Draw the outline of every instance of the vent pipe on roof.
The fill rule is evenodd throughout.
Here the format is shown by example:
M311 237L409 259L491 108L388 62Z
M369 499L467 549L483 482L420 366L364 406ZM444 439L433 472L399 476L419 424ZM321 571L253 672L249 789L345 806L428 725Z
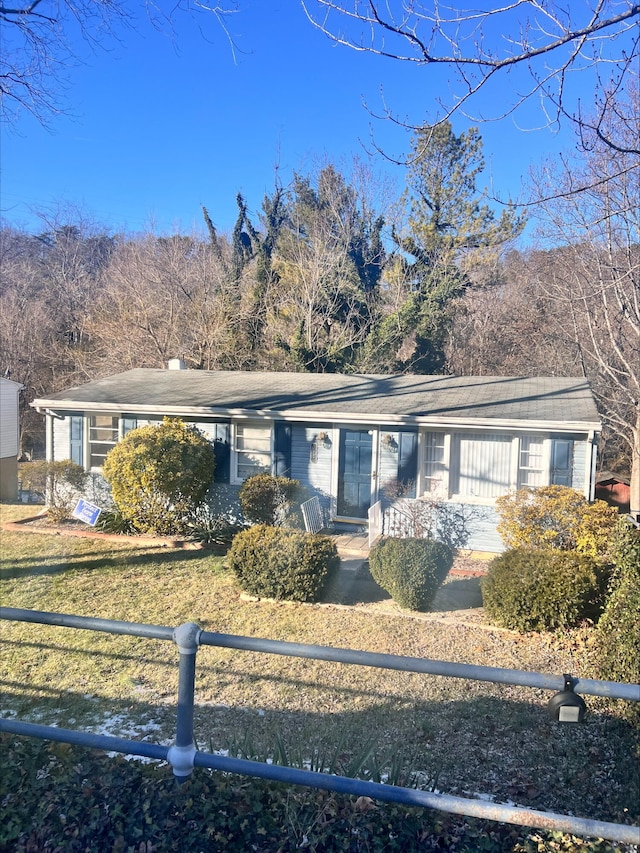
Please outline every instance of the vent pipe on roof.
M169 360L167 365L169 370L186 370L186 365L184 360L179 358L175 358Z

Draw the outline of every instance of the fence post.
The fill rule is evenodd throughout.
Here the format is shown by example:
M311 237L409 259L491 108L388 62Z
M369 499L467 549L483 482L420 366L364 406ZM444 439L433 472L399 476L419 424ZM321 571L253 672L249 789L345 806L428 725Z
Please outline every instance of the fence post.
M201 630L195 623L184 623L176 628L172 634L179 651L178 700L175 743L169 748L167 759L172 766L174 775L179 781L183 781L190 775L194 765L194 757L196 750L193 734L193 721L196 655L199 645Z

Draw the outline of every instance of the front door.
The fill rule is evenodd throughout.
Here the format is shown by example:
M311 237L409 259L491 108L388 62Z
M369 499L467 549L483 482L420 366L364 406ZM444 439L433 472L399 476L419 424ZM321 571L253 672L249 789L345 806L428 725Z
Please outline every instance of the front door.
M356 430L342 429L340 435L339 476L338 485L337 510L338 516L362 519L366 519L371 500L372 446L372 435L366 430Z
M550 480L552 484L566 486L572 486L573 441L569 439L561 439L555 438L552 443L551 466L551 476Z

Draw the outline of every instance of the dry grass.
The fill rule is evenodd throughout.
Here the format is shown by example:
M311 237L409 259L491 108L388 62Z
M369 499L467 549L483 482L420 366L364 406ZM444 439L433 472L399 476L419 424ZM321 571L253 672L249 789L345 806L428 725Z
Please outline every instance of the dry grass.
M633 730L592 699L586 724L579 727L553 725L545 711L549 695L539 691L205 647L198 654L196 734L202 748L223 748L265 759L281 741L290 755L306 760L340 742L345 761L374 745L372 762L418 771L423 784L451 793L482 792L501 800L601 819L631 821L638 817L638 745ZM192 620L211 631L556 673L588 674L589 630L572 632L560 637L544 634L521 636L485 625L480 610L474 620L414 618L392 607L347 607L244 600L221 559L202 551L182 551L76 538L2 532L2 601L4 605L166 625ZM177 678L177 654L173 644L22 623L3 622L0 658L3 715L160 740L171 739ZM24 516L24 508L4 506L3 518Z

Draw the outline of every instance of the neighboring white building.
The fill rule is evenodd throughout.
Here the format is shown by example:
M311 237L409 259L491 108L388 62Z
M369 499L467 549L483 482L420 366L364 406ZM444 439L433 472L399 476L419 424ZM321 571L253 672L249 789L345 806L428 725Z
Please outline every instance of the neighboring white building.
M0 376L0 501L12 501L17 499L17 460L19 452L19 393L25 386Z

